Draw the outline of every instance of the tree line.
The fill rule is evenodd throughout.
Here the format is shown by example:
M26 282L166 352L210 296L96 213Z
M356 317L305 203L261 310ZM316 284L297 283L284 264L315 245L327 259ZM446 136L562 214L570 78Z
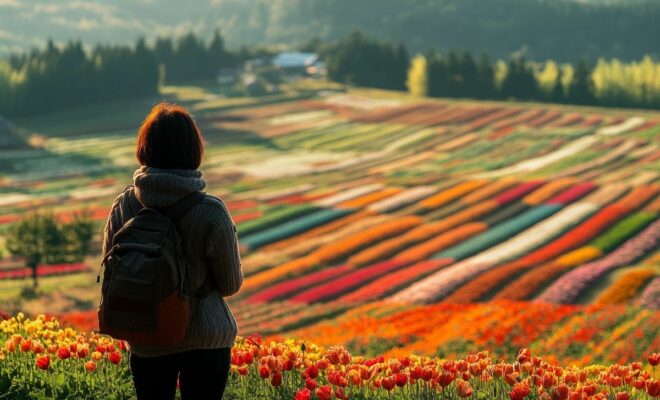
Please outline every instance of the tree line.
M484 99L507 99L588 105L647 108L660 108L660 63L648 56L639 61L625 63L615 59L611 60L599 59L595 64L582 59L572 64L568 63L559 64L551 60L539 63L527 60L521 55L513 55L508 61L500 60L493 61L486 55L475 56L467 51L460 53L449 51L443 54L436 50L431 50L424 54L418 54L408 61L408 52L402 44L378 41L356 31L332 46L318 46L328 59L328 77L333 80L354 85L397 90L405 87L413 94L419 96Z
M0 115L13 117L53 111L90 103L158 94L158 85L164 82L177 83L193 80L213 79L220 68L236 65L251 54L244 48L234 53L225 50L224 41L218 30L208 43L190 32L176 39L169 37L158 37L153 45L148 45L142 37L132 46L98 45L86 52L81 41L72 41L61 47L56 46L51 39L44 49L36 49L24 54L15 54L4 60L0 60Z
M335 43L323 43L314 39L302 48L318 52L327 63L328 77L332 80L354 85L395 90L408 90L415 95L437 97L462 97L478 99L513 99L589 105L654 108L660 107L660 63L648 56L639 61L628 62L600 59L595 63L579 60L573 64L548 61L540 63L527 60L521 55L512 56L509 60L492 60L486 55L475 56L469 52L440 52L434 49L410 58L409 51L403 44L376 40L356 31ZM99 45L86 52L79 40L59 47L50 40L46 48L0 60L0 115L14 117L59 110L83 104L145 96L157 95L160 83L172 84L213 79L221 68L236 67L248 58L270 56L269 50L257 47L228 51L220 32L216 31L208 42L192 33L177 38L159 36L152 45L140 38L133 46Z

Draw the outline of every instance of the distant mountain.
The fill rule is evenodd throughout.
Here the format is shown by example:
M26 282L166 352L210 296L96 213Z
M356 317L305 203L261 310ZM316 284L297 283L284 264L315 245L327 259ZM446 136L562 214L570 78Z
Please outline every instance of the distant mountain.
M474 52L486 52L497 57L504 57L521 50L533 59L573 60L583 56L593 59L602 56L626 59L638 58L644 54L660 55L657 39L660 35L660 1L654 0L186 0L115 0L111 2L70 0L55 2L28 0L0 0L0 54L43 45L50 35L57 41L81 37L86 44L132 41L142 35L152 39L155 35L178 34L190 30L209 35L214 28L221 27L230 47L246 44L264 43L293 47L316 37L325 40L336 39L355 29L360 29L384 39L404 42L415 51L424 51L432 47L442 49L468 49Z

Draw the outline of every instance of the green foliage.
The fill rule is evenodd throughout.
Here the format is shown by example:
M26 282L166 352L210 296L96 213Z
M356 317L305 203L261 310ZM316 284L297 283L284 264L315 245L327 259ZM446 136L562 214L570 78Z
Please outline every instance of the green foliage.
M334 46L327 54L328 77L337 82L369 87L398 90L404 90L409 60L406 48L401 44L397 45L379 42L364 36L360 31L354 31Z
M6 246L11 254L24 258L27 266L33 270L33 278L34 286L37 287L37 266L44 263L48 264L81 261L87 253L93 233L94 224L86 213L77 215L70 224L60 224L52 213L34 213L26 217L9 227L6 237Z
M568 98L572 103L579 104L593 104L594 100L594 87L591 75L591 71L587 64L584 60L580 60L577 65L568 92Z
M57 48L51 40L45 49L11 57L8 63L0 63L0 115L17 116L32 114L37 110L42 113L94 102L156 94L158 79L158 68L152 53L146 46L144 40L140 38L133 49L127 46L96 46L89 54L84 51L80 41L70 42L62 48Z

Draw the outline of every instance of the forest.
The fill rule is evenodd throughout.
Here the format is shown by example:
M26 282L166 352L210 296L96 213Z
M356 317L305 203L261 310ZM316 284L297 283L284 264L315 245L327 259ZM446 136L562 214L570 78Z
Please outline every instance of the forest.
M600 58L595 62L582 58L571 63L559 63L555 61L533 62L520 55L511 56L508 60L492 59L489 55L450 51L443 53L435 49L413 56L404 44L378 40L357 30L340 40L332 42L309 41L300 49L318 52L327 63L329 80L351 85L394 90L407 90L418 96L483 99L507 99L604 106L655 108L660 106L660 64L648 55L638 61L625 62L615 59ZM223 36L216 30L208 41L190 32L177 38L159 37L150 45L141 37L133 46L98 45L89 52L85 52L79 40L58 48L51 40L45 49L14 55L0 62L0 115L11 117L27 115L37 110L47 112L83 104L158 94L159 85L213 81L221 67L241 67L245 60L254 57L268 57L275 52L255 47L231 51L226 48Z

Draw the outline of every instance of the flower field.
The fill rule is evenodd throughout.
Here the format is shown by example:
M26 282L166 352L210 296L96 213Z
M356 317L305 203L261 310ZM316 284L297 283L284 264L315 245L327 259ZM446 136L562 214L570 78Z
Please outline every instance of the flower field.
M281 94L275 99L210 99L209 93L200 88L200 93L178 99L194 113L208 143L202 168L208 191L224 200L238 229L245 279L241 291L229 301L243 336L262 334L264 349L287 348L303 339L327 349L337 345L368 358L343 367L360 372L373 357L415 360L412 366L443 368L436 356L469 363L466 354L482 354L491 373L501 358L512 363L519 348L526 348L554 366L586 368L596 387L591 399L603 390L613 399L618 391L602 379L613 368L627 371L660 350L660 157L660 116L659 112L484 102L414 99L387 92L360 91ZM100 232L114 197L129 182L134 167L134 130L138 122L107 126L94 123L108 118L90 110L79 125L70 128L59 118L23 119L15 124L42 135L39 149L0 149L0 259L4 255L2 236L8 226L32 209L48 209L64 221L82 208L88 209ZM64 324L88 332L95 329L95 309L99 290L87 266L40 266L44 282L43 297L2 298L3 285L13 290L30 272L0 260L0 308L12 314L22 311L58 316ZM392 361L380 360L387 365L359 389L349 385L344 390L356 399L373 389L385 398L412 398L413 388L429 396L437 387L406 372L406 383L390 392L379 387ZM477 397L489 384L504 390L481 398L509 398L509 389L492 374L490 380L476 382L474 376L463 379ZM252 363L233 382L273 391ZM528 398L543 398L532 372L515 370L532 391ZM312 398L326 396L319 386L337 387L327 373L310 393ZM294 386L303 383L298 378L282 380L288 397L294 397ZM457 376L441 395L459 396ZM71 276L72 284L59 292L56 285ZM93 266L101 257L94 252L84 264ZM565 382L570 391L587 384ZM176 87L167 92L177 101Z
M353 355L341 346L322 347L306 341L290 339L280 342L265 342L258 334L239 338L232 350L230 378L226 398L233 399L273 398L302 400L307 399L460 399L464 398L519 399L531 398L546 399L652 399L660 396L660 382L656 377L655 367L660 363L660 353L650 354L648 361L606 366L566 367L549 363L525 348L519 349L510 362L494 358L487 352L479 352L452 359L419 356L387 357L381 355L370 358ZM40 315L32 321L19 314L0 323L0 342L3 346L0 356L0 389L12 398L83 398L93 392L96 399L134 399L127 362L128 354L125 343L93 334L89 335L70 328L61 328L58 320Z

